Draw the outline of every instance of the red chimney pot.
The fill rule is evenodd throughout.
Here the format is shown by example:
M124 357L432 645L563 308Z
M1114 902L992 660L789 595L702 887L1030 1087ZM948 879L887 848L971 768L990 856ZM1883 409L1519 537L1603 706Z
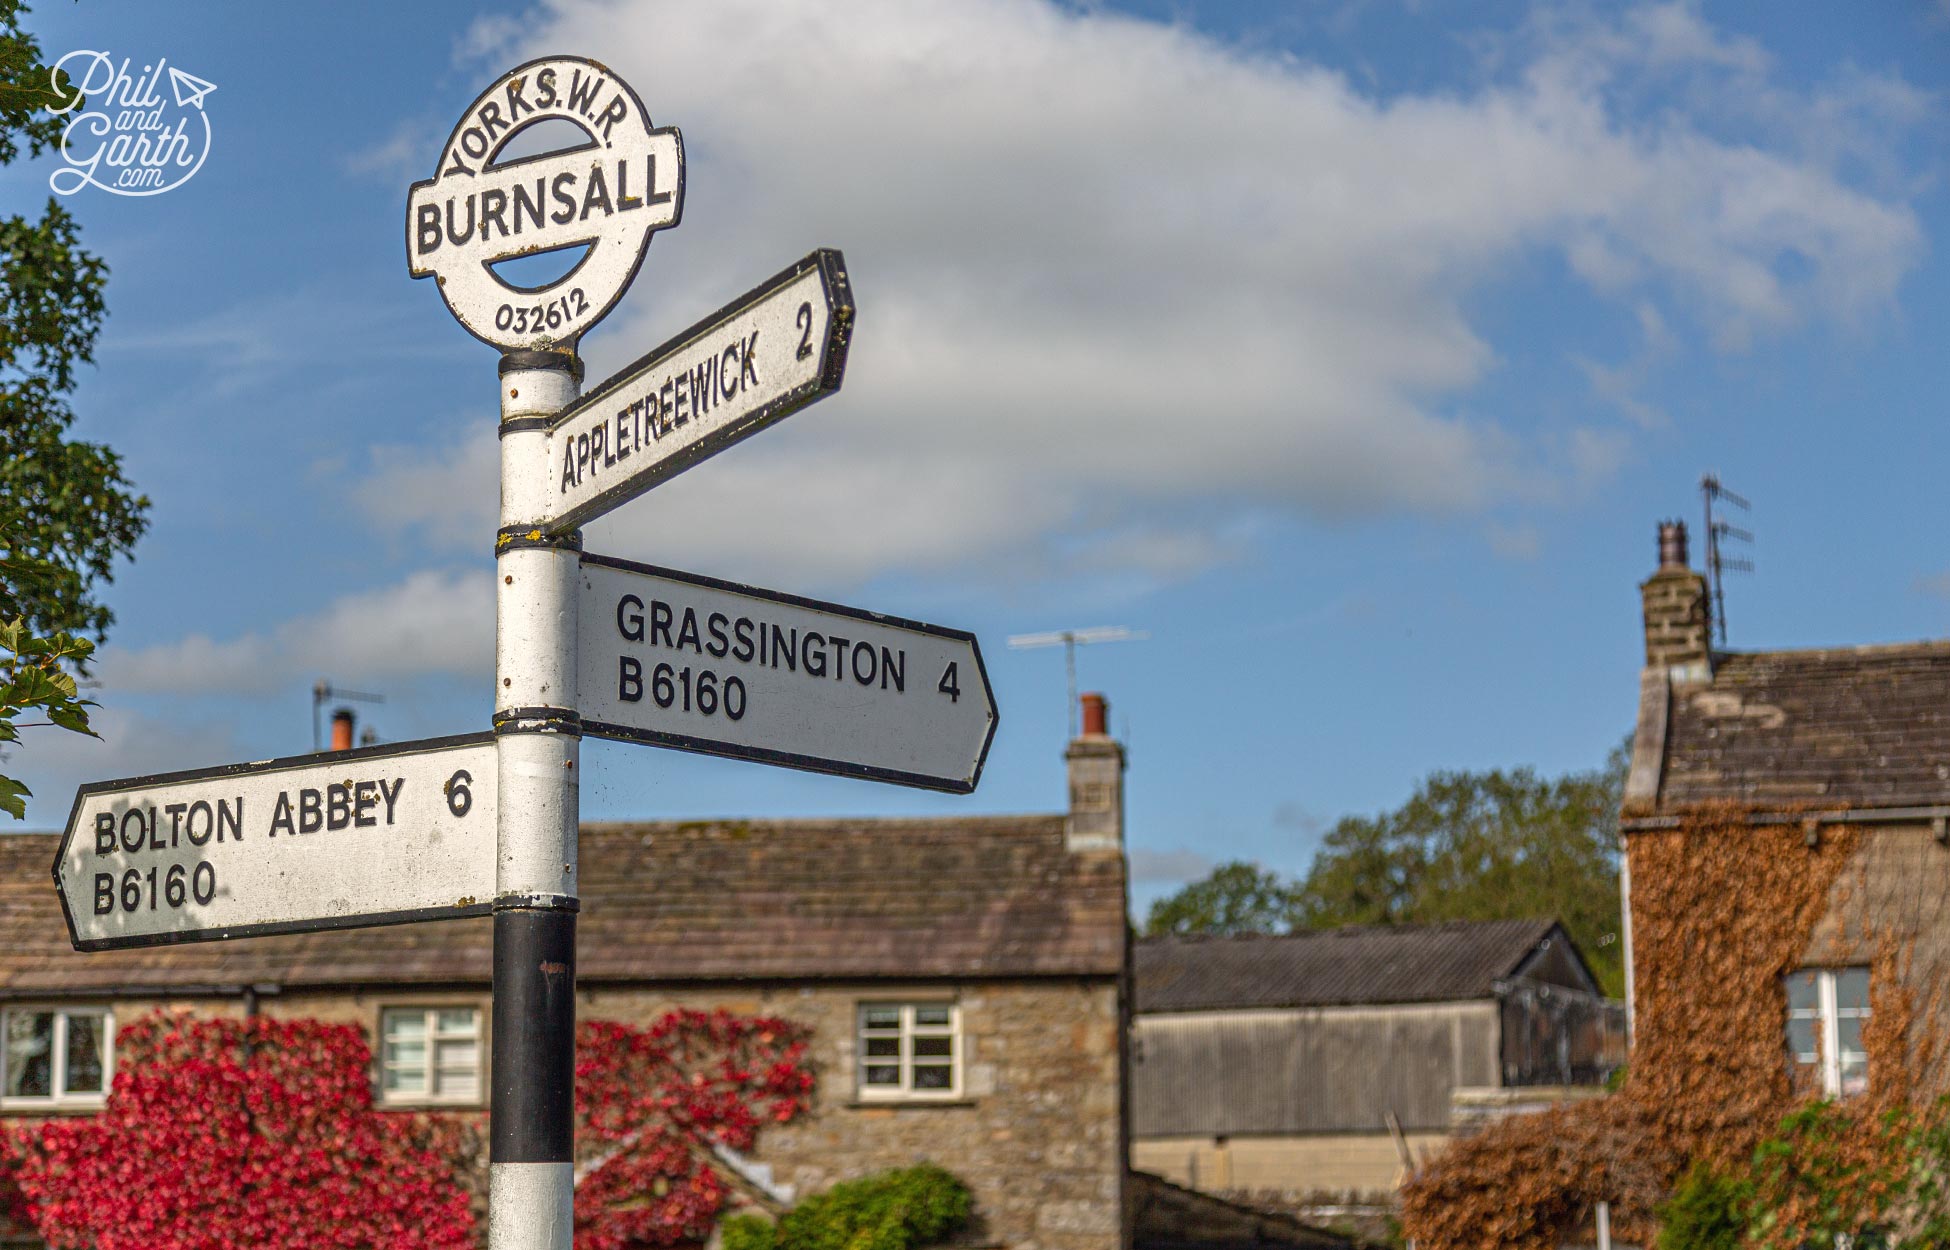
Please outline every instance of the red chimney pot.
M351 708L342 707L335 710L332 716L331 750L335 752L350 750L354 744L354 714Z
M1085 693L1080 698L1082 713L1082 732L1083 736L1100 737L1107 736L1108 704L1105 696L1100 693Z

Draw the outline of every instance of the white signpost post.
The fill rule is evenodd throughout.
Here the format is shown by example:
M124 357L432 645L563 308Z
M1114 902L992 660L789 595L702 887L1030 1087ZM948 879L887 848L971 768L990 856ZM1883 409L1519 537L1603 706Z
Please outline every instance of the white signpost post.
M79 790L57 854L54 876L75 948L90 951L487 914L494 885L496 753L491 734L466 736L92 784Z
M997 723L994 703L976 639L969 633L595 555L581 558L578 706L585 734L958 793L973 791Z
M469 332L500 349L501 514L496 543L496 650L493 733L90 785L79 792L53 871L75 946L93 950L492 913L494 930L489 1149L490 1250L566 1250L573 1242L573 1071L579 740L584 733L959 793L975 788L998 718L976 640L968 633L583 553L577 527L841 387L855 309L841 253L821 248L579 397L578 338L616 303L634 276L653 232L680 220L685 176L681 135L652 125L634 91L602 64L558 55L504 73L466 109L431 177L410 189L405 237L411 276L434 277L447 307ZM537 122L570 122L587 141L566 150L512 157L510 145ZM547 251L566 253L566 272L541 285L518 285L502 266Z

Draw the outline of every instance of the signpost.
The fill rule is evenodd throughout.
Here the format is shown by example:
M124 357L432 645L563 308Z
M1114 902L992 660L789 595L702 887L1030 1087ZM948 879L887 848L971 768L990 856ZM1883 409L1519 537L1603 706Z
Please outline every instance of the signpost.
M489 1147L490 1250L562 1250L573 1243L573 1054L580 740L583 733L959 793L974 789L997 724L996 708L974 636L959 631L583 553L577 527L841 387L855 309L842 255L822 248L673 338L579 399L578 340L628 288L653 233L680 221L684 187L683 141L675 128L654 128L633 90L599 62L560 55L530 62L499 77L461 116L430 178L412 185L405 218L409 273L434 278L450 311L471 334L499 348L501 507L496 553L495 711L487 734L89 785L79 792L53 871L75 946L86 951L492 913L494 946ZM570 122L587 141L566 151L514 154L539 122ZM521 286L509 263L560 251L568 263L554 280Z
M474 735L91 784L79 790L57 854L54 876L75 948L90 951L487 914L492 896L496 803L496 754L491 734Z
M541 505L551 532L566 532L647 491L651 487L839 389L855 310L841 253L822 248L619 372L559 415L546 438L548 474L555 488Z
M973 791L997 724L994 703L975 637L959 631L592 554L580 560L578 706L586 734L959 793Z

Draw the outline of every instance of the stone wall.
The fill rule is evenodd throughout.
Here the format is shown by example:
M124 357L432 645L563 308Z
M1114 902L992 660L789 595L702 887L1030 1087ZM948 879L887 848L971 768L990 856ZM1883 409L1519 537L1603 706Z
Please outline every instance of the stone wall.
M817 1080L812 1114L763 1131L751 1159L800 1197L853 1177L931 1159L964 1180L974 1192L976 1218L960 1243L1023 1250L1116 1250L1123 1245L1124 1161L1121 1156L1119 1010L1116 982L1107 979L961 983L713 986L679 989L579 987L578 1018L647 1026L675 1007L785 1017L812 1030L811 1061ZM860 1101L855 1090L855 1020L860 1003L952 1001L961 1007L963 1095L954 1102L896 1104ZM383 1006L477 1005L482 1012L484 1048L490 1001L485 990L416 991L388 986L382 991L293 991L259 998L264 1014L357 1024L374 1044ZM166 1005L208 1015L243 1014L241 999L169 999ZM124 999L113 1003L119 1020L130 1020L166 1003Z
M1802 962L1805 966L1828 967L1864 964L1872 969L1872 1003L1878 1011L1901 1005L1910 1011L1911 1087L1925 1097L1950 1091L1950 1072L1944 1069L1945 1045L1950 1042L1950 847L1938 840L1929 824L1917 822L1865 828L1857 851L1830 886L1827 909L1813 930ZM1869 1076L1872 1086L1878 1081L1873 1054ZM1884 990L1899 987L1907 993L1889 996Z
M1118 1002L1113 981L1061 981L988 984L805 986L664 993L583 989L579 1016L645 1025L676 1006L782 1016L812 1029L817 1088L812 1116L764 1130L753 1157L802 1196L850 1177L925 1160L939 1163L971 1185L978 1217L962 1242L1024 1250L1113 1250L1121 1244L1123 1161L1120 1157ZM957 1102L896 1105L863 1102L856 1096L854 1022L859 1003L953 999L961 1007L965 1096Z
M1368 1198L1390 1198L1407 1173L1394 1137L1388 1133L1343 1132L1304 1135L1142 1138L1132 1143L1132 1167L1195 1190L1222 1194L1265 1193L1297 1198L1331 1192ZM1426 1160L1448 1143L1448 1134L1420 1132L1405 1135L1412 1159Z

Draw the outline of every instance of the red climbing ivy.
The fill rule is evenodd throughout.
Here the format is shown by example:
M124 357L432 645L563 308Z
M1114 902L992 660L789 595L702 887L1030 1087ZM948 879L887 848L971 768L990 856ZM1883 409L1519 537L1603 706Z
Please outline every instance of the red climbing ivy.
M370 1052L359 1028L307 1020L195 1019L154 1015L117 1030L118 1072L99 1116L53 1120L14 1134L15 1180L30 1209L32 1225L51 1247L102 1250L395 1250L455 1250L473 1245L473 1219L451 1163L433 1147L426 1122L373 1109L369 1070Z
M578 1173L575 1212L577 1250L618 1250L635 1245L663 1246L704 1240L729 1194L728 1178L713 1162L713 1145L749 1151L764 1125L790 1121L809 1107L814 1081L806 1062L807 1030L784 1020L676 1009L645 1030L607 1021L583 1023L578 1032L576 1086Z
M0 1225L10 1218L60 1250L310 1250L458 1250L478 1244L469 1199L482 1189L468 1142L480 1114L415 1115L374 1109L368 1045L358 1027L305 1020L199 1019L158 1014L122 1026L117 1033L118 1068L111 1094L97 1117L59 1119L0 1134ZM576 1084L578 1156L575 1226L576 1250L612 1250L703 1241L728 1200L734 1184L712 1149L751 1150L763 1126L788 1122L808 1109L814 1080L806 1059L808 1031L788 1021L677 1009L645 1029L612 1022L587 1022L578 1030Z
M32 1229L30 1208L18 1185L17 1175L19 1156L14 1134L8 1131L5 1125L0 1125L0 1235Z

